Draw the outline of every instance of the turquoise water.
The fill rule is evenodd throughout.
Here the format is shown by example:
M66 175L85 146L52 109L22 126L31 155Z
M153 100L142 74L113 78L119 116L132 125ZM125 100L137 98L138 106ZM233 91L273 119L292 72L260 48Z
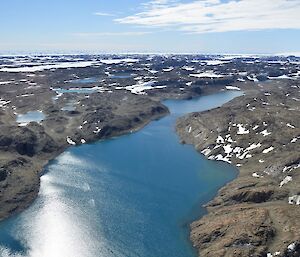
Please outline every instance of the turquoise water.
M132 74L130 73L125 72L121 72L119 73L114 73L109 75L110 78L115 79L124 79L131 78L132 76Z
M218 106L241 94L239 92L227 91L193 100L185 101L165 101L172 114L150 124L138 132L93 144L70 148L49 164L41 178L41 187L39 195L34 204L22 213L0 223L0 256L63 257L194 257L195 253L188 239L189 233L188 224L197 217L204 214L205 210L199 206L210 200L221 186L233 179L238 172L228 164L214 161L209 161L195 151L193 147L188 145L181 145L175 131L175 119L186 113L209 109Z
M24 114L18 114L16 120L19 123L24 125L30 122L38 122L42 121L45 117L45 115L40 111L30 111Z

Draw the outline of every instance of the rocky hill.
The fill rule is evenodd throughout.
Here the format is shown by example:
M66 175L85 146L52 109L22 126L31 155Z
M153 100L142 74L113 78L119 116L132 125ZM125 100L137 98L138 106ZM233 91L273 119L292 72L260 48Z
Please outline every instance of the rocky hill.
M238 98L219 108L200 113L194 113L180 119L177 124L177 130L183 143L193 144L197 150L211 160L224 161L236 166L240 172L238 178L220 190L216 198L207 205L208 214L191 225L191 239L202 257L263 256L300 256L300 162L300 82L290 82L269 83L253 86L251 90L245 88L245 95Z

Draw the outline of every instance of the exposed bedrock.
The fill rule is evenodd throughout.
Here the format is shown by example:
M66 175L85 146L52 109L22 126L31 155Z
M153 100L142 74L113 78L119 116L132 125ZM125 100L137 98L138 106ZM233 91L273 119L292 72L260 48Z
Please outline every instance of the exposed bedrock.
M300 84L296 82L284 82L280 83L266 83L260 90L246 91L246 95L235 99L219 108L201 113L194 113L179 119L177 123L177 130L183 143L193 144L198 151L205 155L208 159L228 162L237 167L240 172L238 178L222 188L214 199L206 205L208 209L208 214L191 225L191 238L201 257L264 256L299 256L300 222L300 177L299 173L300 161L300 139L299 92Z
M143 96L137 96L130 93L119 93L112 94L91 94L88 99L84 97L74 95L75 100L76 99L83 104L76 106L76 110L67 111L63 111L56 105L48 103L44 106L46 117L40 124L34 122L21 126L14 121L10 120L10 113L6 113L5 119L9 120L0 124L0 220L24 209L35 199L39 190L39 179L40 173L49 160L54 158L71 145L78 145L124 134L132 132L144 126L150 121L164 116L168 114L168 109L160 103ZM26 104L30 105L30 101Z
M5 126L1 126L0 137L0 150L11 152L16 152L17 154L30 156L31 157L39 153L49 153L54 151L58 148L58 144L47 134L42 126L36 123L30 123L27 127Z

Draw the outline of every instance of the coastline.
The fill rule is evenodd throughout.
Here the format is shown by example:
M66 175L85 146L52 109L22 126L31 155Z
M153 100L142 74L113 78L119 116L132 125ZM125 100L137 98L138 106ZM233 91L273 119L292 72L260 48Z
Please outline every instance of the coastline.
M162 109L158 112L153 115L153 112L151 115L151 108L154 106L162 106L162 104L157 102L151 102L151 107L148 111L150 110L148 114L147 119L140 121L134 126L124 128L120 129L120 127L111 125L104 130L103 134L99 135L95 135L87 141L88 143L97 141L98 140L105 139L129 133L140 129L146 125L153 120L158 119L166 115L168 112L165 108ZM60 148L56 148L56 151L40 156L34 157L39 159L39 162L35 160L30 160L33 161L26 164L30 167L27 168L33 167L30 164L34 165L36 176L39 177L40 171L42 171L44 166L49 162L47 161L54 159L57 155L65 150L69 145L64 140L64 143L60 145L58 144ZM225 186L225 189L221 189L218 196L211 202L207 205L209 214L204 216L201 220L211 215L213 217L204 222L211 222L210 219L215 219L218 213L211 214L221 205L224 200L219 198L221 191L221 198L224 197L222 192L225 190L225 195L227 187L230 192L232 188L234 188L240 183L239 179L244 172L241 172L237 179ZM23 210L30 205L37 195L39 186L39 182L35 183L33 189L31 189L30 194L26 193L25 198L11 204L18 207L13 208L6 213L7 217ZM202 227L203 223L195 222L192 224L192 234L191 238L196 248L200 250L198 243L203 244L203 241L199 242L199 236L198 232L193 233L195 229L198 231L198 228L203 229ZM227 107L232 106L232 102L244 102L244 100L238 100L236 99L231 101L223 106L214 110L207 111L203 113L215 114L215 110L217 110L217 113ZM241 97L241 98L245 97L246 99L250 94L251 98L253 93L261 90L259 87L254 89L250 89L246 95ZM279 193L278 195L277 193L272 195L273 199L282 199L287 196L283 191L283 194ZM35 124L30 124L29 127L31 129L41 129ZM242 84L237 85L243 89L241 90L247 90L249 87L249 85L244 85L244 89ZM75 138L76 133L72 138L78 142L79 142L82 135L80 135ZM265 247L260 248L256 247L264 253L265 253L267 248ZM190 143L196 145L196 149L199 151L203 151L204 149L197 148L197 145L192 142ZM226 256L227 253L220 252L220 256ZM256 215L256 212L250 214L251 218ZM228 215L230 215L230 210L226 209ZM206 235L205 236L209 235L209 231L205 231ZM224 117L230 116L230 113L227 113ZM22 163L21 168L24 168L25 163ZM134 119L136 115L134 115L130 118ZM183 138L182 133L178 134ZM66 135L64 133L63 138L65 139ZM265 212L261 216L265 217ZM201 248L201 254L203 254L203 250ZM265 87L263 92L267 91ZM268 184L265 181L264 186ZM260 191L257 196L260 197ZM193 114L190 114L189 117L193 116ZM203 147L208 145L204 144L203 143ZM216 87L215 90L220 91ZM249 170L246 174L249 175ZM23 204L19 205L20 201ZM228 205L227 199L225 201ZM243 208L249 208L244 206L243 206ZM217 253L219 251L213 250ZM184 119L183 117L178 120ZM242 187L239 184L238 187ZM251 198L252 196L246 196ZM231 198L229 201L233 201ZM257 221L261 223L261 220ZM286 248L286 243L284 247ZM231 254L227 256L232 256ZM224 217L219 218L223 219ZM239 251L238 254L241 254ZM241 197L245 197L244 195ZM185 141L188 142L188 140ZM249 218L249 216L246 217ZM232 252L229 253L232 254ZM244 256L240 255L238 256Z
M227 165L221 165L217 163L208 165L208 169L212 168L212 172L217 175L218 180L207 178L212 184L212 188L199 178L200 173L205 176L205 172L201 168L203 163L208 164L204 159L199 157L192 147L181 146L174 129L176 118L191 111L203 110L218 106L240 94L228 91L219 93L206 97L200 97L190 101L183 101L173 100L164 102L172 114L158 121L152 122L144 131L112 140L84 145L80 147L73 147L59 157L47 167L41 179L41 188L39 196L32 206L22 214L15 217L3 224L3 230L1 235L5 235L5 230L12 231L19 228L19 235L26 233L26 226L30 227L26 236L22 236L22 241L27 242L30 249L39 249L42 242L35 244L31 240L30 231L34 234L42 228L39 221L42 213L49 213L42 219L43 227L56 217L63 213L58 204L56 216L55 209L50 208L58 202L67 203L70 199L70 206L81 199L95 199L96 209L86 200L87 208L91 216L82 216L83 220L93 217L94 211L103 210L102 206L103 200L114 198L116 188L120 188L117 174L124 168L120 175L125 183L122 190L125 197L131 190L131 181L140 181L139 185L144 185L141 194L148 188L152 192L149 198L163 197L156 203L161 205L161 215L168 218L159 226L153 226L157 229L167 232L165 238L173 238L170 242L175 247L169 246L174 250L160 249L161 254L174 252L176 256L181 256L185 253L189 256L196 256L188 238L188 224L192 218L189 214L191 206L195 208L199 200L203 203L209 200L206 196L199 198L198 196L208 191L214 191L225 183L233 178L235 172ZM136 162L130 159L130 156L140 156L141 160L150 159L153 152L160 153L156 158L161 161L147 165L152 171L151 178L147 179L147 174L129 167L139 167L141 162ZM110 227L119 226L121 231L128 226L128 235L139 238L138 234L132 232L137 230L137 226L127 225L115 221L114 214L119 212L113 206L106 211L111 211L106 224ZM147 199L148 192L144 197L138 196L131 196L133 205L139 198L142 202L140 206L131 210L143 210L145 206L154 205L150 202L143 204L143 199ZM168 192L174 190L173 194L169 196L164 205L164 194L157 192L157 186L162 187ZM53 242L53 232L57 230L45 227L45 231L49 231L47 240L43 240L46 248L48 240ZM75 209L80 209L80 202L69 214L69 222L77 217ZM102 237L108 237L112 244L119 244L118 237L106 234ZM73 194L74 190L78 192L76 199L65 197L61 198L62 194ZM68 231L68 226L62 217L57 222ZM181 203L181 194L184 190L188 200ZM183 220L186 229L177 226L177 220ZM71 240L76 240L77 236L65 236L66 241ZM157 235L161 246L164 242L162 235ZM167 162L176 153L180 155L171 162ZM187 175L185 168L189 167L194 171ZM99 224L107 219L103 217L94 224ZM134 220L128 219L128 224L136 224ZM125 160L129 160L127 169L124 165ZM139 192L141 186L137 185L135 192ZM177 179L171 177L176 170ZM131 202L124 202L125 206L131 206ZM121 251L130 250L124 245ZM167 152L171 145L173 154ZM153 234L149 239L154 238L156 233L152 230ZM115 153L124 152L124 155L115 155ZM75 187L69 185L70 181L74 182ZM114 206L120 201L111 201ZM145 147L145 151L139 151L140 147ZM160 138L159 142L154 141L153 138ZM107 177L114 180L107 183ZM145 218L152 213L145 212ZM132 144L132 148L127 150L127 146ZM145 222L146 227L153 222ZM173 226L167 225L169 219ZM181 160L188 161L185 165ZM142 250L143 243L139 242ZM152 214L157 215L154 209ZM55 215L49 218L50 213ZM181 183L184 178L186 183ZM165 175L161 174L165 169ZM110 193L112 197L107 198ZM158 179L158 184L154 182ZM174 205L174 201L179 203ZM168 170L167 167L173 167Z
M0 163L5 169L6 174L3 181L0 178L0 185L3 189L0 192L0 204L4 207L0 211L0 222L22 211L32 204L38 195L40 184L39 178L45 166L72 145L67 142L66 138L70 138L77 146L83 144L81 141L83 137L86 143L91 143L119 136L137 131L141 129L152 121L159 119L169 114L167 107L163 105L163 101L169 99L191 99L202 96L210 95L220 91L224 87L220 85L213 88L207 88L199 95L195 94L181 95L172 94L162 97L150 97L136 96L130 93L125 92L112 94L107 93L97 94L91 94L89 99L84 99L76 94L70 97L79 98L84 105L77 107L76 111L69 111L67 112L57 109L63 106L59 101L55 107L51 99L52 95L46 94L48 99L41 105L42 109L49 109L46 113L47 117L42 123L32 122L26 126L18 126L15 121L15 114L9 111L6 120L7 124L0 135L0 145L5 145L9 141L20 141L20 144L12 145L1 151L3 154L2 160L0 157ZM87 132L77 129L84 125L87 120L92 123L99 119L99 115L104 115L108 116L101 125L101 129L96 126L97 132L89 125ZM102 110L105 103L111 108L110 105L118 110L111 113ZM91 108L99 108L101 113L95 113ZM30 110L26 104L24 111ZM124 107L123 99L127 99ZM117 101L113 105L111 101ZM29 149L30 153L26 153ZM120 117L116 119L115 116ZM67 119L65 117L67 113Z
M299 224L293 221L299 219L297 203L291 203L291 197L298 196L297 184L299 177L296 173L299 168L299 156L296 139L299 135L299 120L295 114L291 114L293 108L297 108L297 101L288 101L287 96L292 95L297 99L298 89L297 82L284 81L280 84L273 82L266 83L262 86L250 91L245 88L246 94L233 100L219 108L204 112L189 114L177 121L177 131L183 143L191 144L208 159L229 162L240 170L238 177L220 190L215 198L206 205L208 213L191 224L191 240L200 255L205 257L222 256L265 256L269 254L278 254L275 256L298 256L293 254L299 254ZM292 177L293 181L287 181L286 177ZM279 122L285 122L283 126L279 126ZM273 119L275 113L278 117Z
M59 138L52 137L45 131L44 126L36 123L31 123L24 127L20 127L16 128L18 132L18 136L23 141L24 147L27 151L30 138L26 137L26 133L29 131L34 133L41 130L47 137L47 142L37 139L36 144L38 148L44 147L52 143L51 151L47 150L40 153L35 154L31 156L25 153L15 153L15 149L10 150L7 158L3 158L4 160L7 174L4 181L0 181L2 188L0 198L0 203L3 207L0 211L0 222L16 214L21 212L32 204L38 194L40 186L40 176L47 164L71 146L83 144L74 130L71 136L72 140L76 141L75 145L67 143L66 139L70 134L63 133ZM148 99L140 106L140 110L134 109L134 114L128 117L124 118L126 124L121 124L108 121L109 125L105 126L99 133L90 133L84 136L88 138L85 143L91 143L135 132L141 129L154 120L159 119L169 114L168 109L160 103ZM143 118L135 120L141 113ZM0 138L0 141L6 139Z

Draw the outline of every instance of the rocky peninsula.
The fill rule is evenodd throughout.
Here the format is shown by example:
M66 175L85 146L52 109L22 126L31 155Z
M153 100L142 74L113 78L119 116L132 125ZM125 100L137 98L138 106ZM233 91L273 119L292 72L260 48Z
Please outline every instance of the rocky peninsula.
M158 102L152 101L143 97L137 97L129 93L125 94L94 94L89 97L89 104L85 104L86 99L77 99L77 103L78 107L73 111L62 111L59 107L55 106L50 102L45 104L42 108L47 116L47 119L40 124L35 122L31 122L25 126L17 126L13 120L8 119L15 116L8 112L1 112L0 114L2 119L7 119L8 121L1 124L0 140L1 158L0 162L1 166L1 173L0 179L1 191L0 203L1 207L0 214L1 219L5 218L14 213L22 210L31 203L36 196L39 190L39 177L40 173L49 160L53 159L71 145L77 145L104 139L132 132L147 124L149 121L160 118L168 113L168 109Z
M193 144L198 151L205 155L208 159L228 162L237 167L240 172L238 178L221 189L215 199L206 205L208 214L191 225L191 239L194 245L199 251L201 257L227 256L300 256L300 214L299 210L300 200L299 182L300 156L299 146L300 132L300 118L299 113L300 103L300 83L295 81L273 82L237 85L244 90L245 95L237 98L219 108L200 113L194 113L179 119L177 123L177 130L183 143Z

